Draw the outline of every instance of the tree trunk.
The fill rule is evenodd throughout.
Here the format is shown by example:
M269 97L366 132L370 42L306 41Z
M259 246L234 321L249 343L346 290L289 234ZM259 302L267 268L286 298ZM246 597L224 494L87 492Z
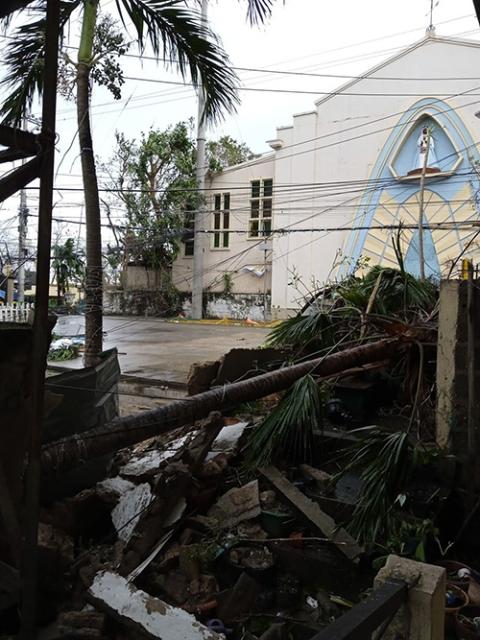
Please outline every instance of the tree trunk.
M87 459L98 457L118 450L208 416L211 411L221 411L244 402L252 401L287 388L302 376L311 373L317 376L328 377L348 369L392 357L405 348L405 343L396 338L389 338L373 343L345 350L341 352L263 374L250 379L234 383L205 392L138 415L125 417L78 435L44 446L42 461L45 470L58 470L72 467Z
M97 364L102 350L103 319L102 314L102 264L100 203L90 121L90 65L93 54L93 41L98 5L98 0L84 0L84 8L81 38L78 56L77 75L77 117L85 204L86 232L86 262L85 295L86 306L85 317L85 366L93 366Z

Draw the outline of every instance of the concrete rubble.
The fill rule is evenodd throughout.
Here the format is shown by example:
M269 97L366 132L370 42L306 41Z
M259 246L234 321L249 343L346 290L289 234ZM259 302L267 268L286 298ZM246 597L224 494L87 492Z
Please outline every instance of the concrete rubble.
M309 640L361 603L389 554L442 563L438 548L447 549L453 518L449 517L456 479L456 461L434 449L434 443L419 435L424 425L414 412L431 412L432 402L425 389L431 389L432 329L407 328L400 322L389 326L381 348L373 343L358 348L374 353L369 361L348 358L348 349L329 358L341 357L341 368L331 358L328 373L312 377L310 363L301 379L310 378L306 386L313 407L318 392L318 413L305 409L304 396L291 404L293 386L273 387L267 373L260 377L269 393L250 394L248 401L226 403L202 420L193 420L200 414L187 412L195 401L202 406L200 416L210 411L205 394L182 401L190 420L171 427L166 410L162 430L154 432L155 410L144 417L149 424L141 437L114 449L101 460L108 472L82 490L43 495L38 541L40 568L38 627L42 629L38 640L140 640L144 638L167 640ZM211 362L192 371L192 386L207 387L207 378L215 375L224 387L251 371L275 363L275 352L235 350L216 367ZM1 539L0 553L11 553L6 564L0 555L0 640L18 628L19 572L15 565L15 545ZM373 530L389 529L372 542L351 524L371 478L374 489L384 496L389 527L376 520ZM446 566L448 597L458 595L457 587L480 606L480 576L473 561L470 565ZM405 434L379 475L365 476L357 463L363 459L373 468L385 449L384 438ZM390 467L400 460L400 477L413 450L422 464L405 472L401 491L390 483ZM408 415L393 416L392 407L404 401L407 385L409 394ZM390 426L395 418L418 426L417 434ZM44 470L61 487L64 470L45 465ZM435 607L444 604L443 577L435 589ZM467 528L477 517L474 505L471 516L457 515ZM423 362L416 351L421 339L426 344ZM421 365L427 369L423 386L419 383ZM381 428L366 422L370 418L382 420ZM303 410L303 423L295 422ZM345 449L351 452L345 464ZM283 407L283 421L277 417Z

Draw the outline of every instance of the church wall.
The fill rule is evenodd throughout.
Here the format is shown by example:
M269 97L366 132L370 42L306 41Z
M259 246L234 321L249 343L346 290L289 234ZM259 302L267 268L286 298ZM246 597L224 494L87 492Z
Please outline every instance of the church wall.
M256 275L253 271L263 270L265 263L265 252L259 248L260 240L247 238L250 215L250 180L266 178L273 178L273 160L270 155L256 160L226 170L213 176L206 184L209 189L206 204L208 212L208 228L213 230L214 193L230 193L230 231L228 248L214 248L213 235L209 233L207 247L204 256L204 290L217 293L224 292L226 288L224 273L231 282L231 294L263 294L264 290L271 291L271 281L270 253L267 254L267 271L265 275ZM179 254L172 267L172 280L176 288L182 292L191 292L193 273L193 256L185 256L185 243L181 243ZM245 271L243 267L248 267L251 271ZM242 231L236 234L232 231Z
M445 101L444 109L455 108L462 121L455 136L457 145L465 147L469 140L480 141L480 120L474 116L480 104L467 105L479 99L475 95L445 99L443 94L458 94L476 86L474 80L459 80L458 76L475 77L480 61L480 48L439 42L432 38L423 45L379 69L373 75L380 78L448 77L453 79L444 81L424 80L364 79L343 90L347 94L409 94L404 96L366 95L340 95L317 102L317 116L294 120L290 144L313 138L318 140L278 152L276 156L276 179L298 184L313 181L319 186L326 183L338 183L327 188L319 188L305 200L305 210L294 218L292 203L281 218L288 224L296 220L297 227L310 228L363 226L367 219L365 211L359 206L365 194L356 193L362 186L375 195L375 178L372 173L380 164L387 175L389 161L396 144L394 133L403 129L398 125L402 115L423 97L424 103L435 105L440 98ZM346 253L342 271L348 271L351 262L362 255L364 244L352 242L352 237L359 236L359 231L294 233L274 240L272 306L282 308L294 308L299 295L289 283L293 270L307 283L313 278L321 283L329 278L336 253L341 247ZM388 251L392 233L382 232L371 239L382 259L394 266ZM454 198L464 185L460 179L451 179L440 186L431 186L434 193L441 191L443 199ZM414 190L398 182L386 196L395 201L408 200ZM402 155L402 172L408 169L408 158L416 152L414 146ZM439 153L445 155L451 151L446 143L439 143ZM314 148L315 152L301 155L295 152ZM419 215L416 202L409 207ZM470 162L467 150L465 161Z

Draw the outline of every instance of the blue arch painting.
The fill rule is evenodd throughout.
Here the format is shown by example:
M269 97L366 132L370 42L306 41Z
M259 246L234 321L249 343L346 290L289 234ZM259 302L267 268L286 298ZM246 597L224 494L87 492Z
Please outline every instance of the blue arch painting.
M426 188L431 191L441 200L448 202L454 199L455 194L468 183L474 195L479 190L480 184L477 175L472 169L472 164L480 161L480 157L473 140L461 119L452 107L442 100L431 98L424 98L411 106L402 116L391 132L375 163L366 188L352 223L365 228L359 232L352 231L347 239L344 253L350 259L341 266L341 275L352 272L361 255L382 193L386 191L393 207L400 206L419 193L419 181L404 182L398 181L392 171L399 176L406 176L408 172L415 167L415 157L418 152L417 143L421 130L426 123L433 124L433 136L435 143L436 164L444 174L454 170L453 175L429 180ZM437 278L440 274L440 266L431 232L427 229L424 234L424 242L426 269L426 275ZM418 276L418 231L413 235L405 256L405 267ZM480 218L476 210L476 219Z

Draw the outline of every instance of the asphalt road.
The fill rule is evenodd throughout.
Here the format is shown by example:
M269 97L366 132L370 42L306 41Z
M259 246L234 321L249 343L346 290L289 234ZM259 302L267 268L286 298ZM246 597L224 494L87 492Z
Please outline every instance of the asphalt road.
M122 373L134 376L178 382L185 382L191 363L217 359L233 347L258 347L264 342L269 330L264 328L177 322L168 322L159 318L117 317L104 317L104 349L116 347L119 353L119 360ZM84 318L80 316L60 316L54 331L57 335L68 336L82 335L84 331ZM77 368L83 366L82 359L56 363L67 367Z

